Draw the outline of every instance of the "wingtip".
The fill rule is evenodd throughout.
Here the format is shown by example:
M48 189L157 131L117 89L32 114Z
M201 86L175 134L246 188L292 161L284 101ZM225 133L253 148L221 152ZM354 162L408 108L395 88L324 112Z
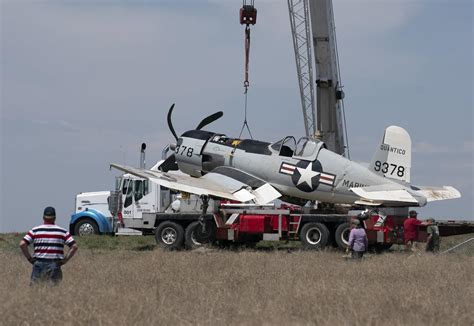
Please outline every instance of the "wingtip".
M461 198L462 196L460 192L460 191L455 188L451 186L444 186L442 187L449 191L451 192L449 193L451 193L453 197L451 198Z

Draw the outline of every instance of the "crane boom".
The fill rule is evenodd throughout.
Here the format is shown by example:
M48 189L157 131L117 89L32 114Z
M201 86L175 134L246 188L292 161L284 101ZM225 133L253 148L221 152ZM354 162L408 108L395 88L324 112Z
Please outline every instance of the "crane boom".
M315 98L313 77L312 64L311 37L310 22L307 18L309 9L307 1L297 0L288 0L288 5L291 29L292 33L296 64L300 93L305 131L306 136L310 138L314 138L316 129L316 121Z
M329 149L341 155L348 156L347 136L345 126L343 105L342 100L344 96L340 80L335 31L334 17L332 7L332 0L288 0L290 18L300 91L305 127L307 136L318 138L325 142ZM311 61L311 46L314 51L314 59L316 70L316 103L314 103L314 96ZM302 26L306 28L304 33Z

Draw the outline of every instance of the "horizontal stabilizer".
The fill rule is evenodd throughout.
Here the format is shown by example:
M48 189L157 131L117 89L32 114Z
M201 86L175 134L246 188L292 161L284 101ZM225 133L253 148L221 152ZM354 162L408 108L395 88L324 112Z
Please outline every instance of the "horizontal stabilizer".
M373 205L400 206L423 206L432 201L452 199L461 197L460 192L453 187L449 186L437 187L408 187L398 184L384 184L380 185L356 188L350 188L350 190L360 197L360 202L368 202Z
M357 205L368 206L379 206L383 203L376 202L373 202L364 200L358 200L353 203Z
M442 187L417 187L420 189L416 191L425 196L428 202L450 199L460 198L461 194L458 190L451 186L444 186Z
M415 206L424 205L425 200L419 200L412 195L405 187L388 184L384 185L364 187L350 188L350 190L360 197L359 204L368 205L382 205L405 206Z

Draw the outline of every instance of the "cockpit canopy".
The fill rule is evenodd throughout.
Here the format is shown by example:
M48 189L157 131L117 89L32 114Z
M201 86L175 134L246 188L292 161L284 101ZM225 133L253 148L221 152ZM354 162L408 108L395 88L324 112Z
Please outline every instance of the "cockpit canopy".
M307 137L301 137L297 143L293 136L288 136L270 145L274 151L278 152L280 156L292 157L299 159L312 161L315 160L320 149L326 147L324 143L320 141L315 139L311 139Z

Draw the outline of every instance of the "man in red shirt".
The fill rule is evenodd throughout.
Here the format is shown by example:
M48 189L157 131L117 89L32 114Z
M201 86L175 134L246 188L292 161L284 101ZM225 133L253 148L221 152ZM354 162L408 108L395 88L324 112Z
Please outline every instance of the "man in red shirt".
M418 231L418 226L424 224L424 223L417 219L417 213L414 209L409 212L409 218L407 218L404 222L404 242L407 248L408 249L412 251L416 251L417 247Z

